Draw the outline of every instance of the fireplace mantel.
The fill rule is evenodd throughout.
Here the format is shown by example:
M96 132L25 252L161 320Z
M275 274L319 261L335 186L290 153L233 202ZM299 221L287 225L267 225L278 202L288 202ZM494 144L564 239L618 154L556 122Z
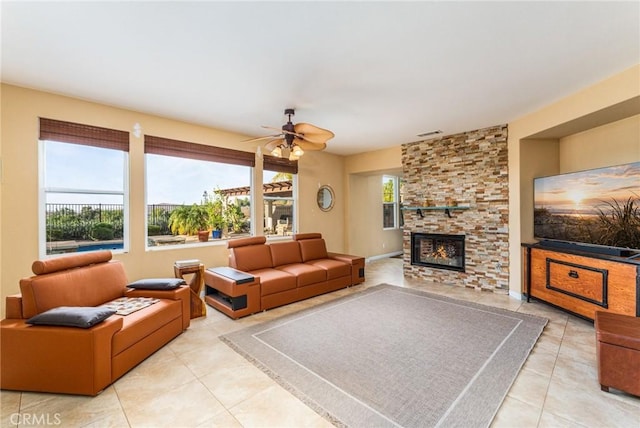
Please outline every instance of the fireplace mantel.
M424 214L423 211L444 211L446 215L450 218L452 218L451 211L460 210L467 210L471 207L467 206L408 206L400 208L405 211L416 211L418 215L422 218L424 218Z

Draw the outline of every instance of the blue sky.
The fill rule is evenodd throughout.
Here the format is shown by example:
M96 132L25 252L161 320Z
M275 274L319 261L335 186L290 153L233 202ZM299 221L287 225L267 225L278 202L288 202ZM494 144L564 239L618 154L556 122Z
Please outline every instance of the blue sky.
M147 200L149 204L168 203L188 204L199 203L202 198L204 190L210 193L218 186L220 189L245 186L250 186L250 177L249 168L245 167L185 159L181 159L158 155L146 155L147 181Z
M169 203L174 204L183 204L199 203L205 190L210 192L217 187L222 188L250 186L250 168L156 155L146 155L147 180L146 184L147 200L149 204ZM46 187L67 188L94 190L115 190L122 189L124 181L124 173L122 168L124 152L66 143L47 142L45 146L46 152ZM66 203L122 203L122 197L109 195L82 195L65 193L50 195L47 202ZM275 173L267 171L264 179L269 182Z

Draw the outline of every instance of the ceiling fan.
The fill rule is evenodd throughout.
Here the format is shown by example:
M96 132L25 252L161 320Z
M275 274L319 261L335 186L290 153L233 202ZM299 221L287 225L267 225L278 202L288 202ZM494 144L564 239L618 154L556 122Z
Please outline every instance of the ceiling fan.
M249 142L270 139L270 141L263 147L273 155L281 158L284 150L289 150L289 160L296 160L303 155L305 150L313 151L324 150L328 140L334 137L334 133L328 130L320 128L314 125L306 123L301 123L293 124L291 121L291 116L295 115L295 109L285 109L284 114L288 116L288 121L279 129L274 127L262 126L263 128L276 130L280 133L246 140L245 142Z

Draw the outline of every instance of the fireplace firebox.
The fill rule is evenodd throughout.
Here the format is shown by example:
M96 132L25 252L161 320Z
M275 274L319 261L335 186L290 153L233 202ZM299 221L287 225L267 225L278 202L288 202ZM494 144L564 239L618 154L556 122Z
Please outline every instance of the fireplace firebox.
M432 234L416 233L411 233L411 264L421 266L465 272L465 235Z

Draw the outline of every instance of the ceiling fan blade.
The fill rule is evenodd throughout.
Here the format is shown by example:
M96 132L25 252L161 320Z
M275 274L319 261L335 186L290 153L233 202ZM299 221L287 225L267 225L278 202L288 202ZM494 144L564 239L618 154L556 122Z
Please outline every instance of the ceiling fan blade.
M246 140L240 141L243 143L258 141L266 139L270 139L274 138L279 137L282 135L280 134L275 134L277 135L272 135L260 137L252 138Z
M306 123L298 123L294 125L294 129L296 133L301 134L301 138L309 142L314 143L324 143L335 136L334 132Z
M301 138L303 137L302 134L298 134L297 132L293 132L282 129L277 128L263 125L262 127L266 129L276 130L282 133L283 134L290 134L296 136L296 137Z
M277 147L281 145L285 142L283 138L279 138L273 140L269 142L264 146L265 150L266 151L270 152L274 150Z
M317 143L311 142L296 138L295 140L295 144L299 146L305 151L318 151L323 150L327 147L326 143Z
M274 130L280 132L282 132L282 129L280 128L273 127L271 126L263 125L260 127L267 129Z

